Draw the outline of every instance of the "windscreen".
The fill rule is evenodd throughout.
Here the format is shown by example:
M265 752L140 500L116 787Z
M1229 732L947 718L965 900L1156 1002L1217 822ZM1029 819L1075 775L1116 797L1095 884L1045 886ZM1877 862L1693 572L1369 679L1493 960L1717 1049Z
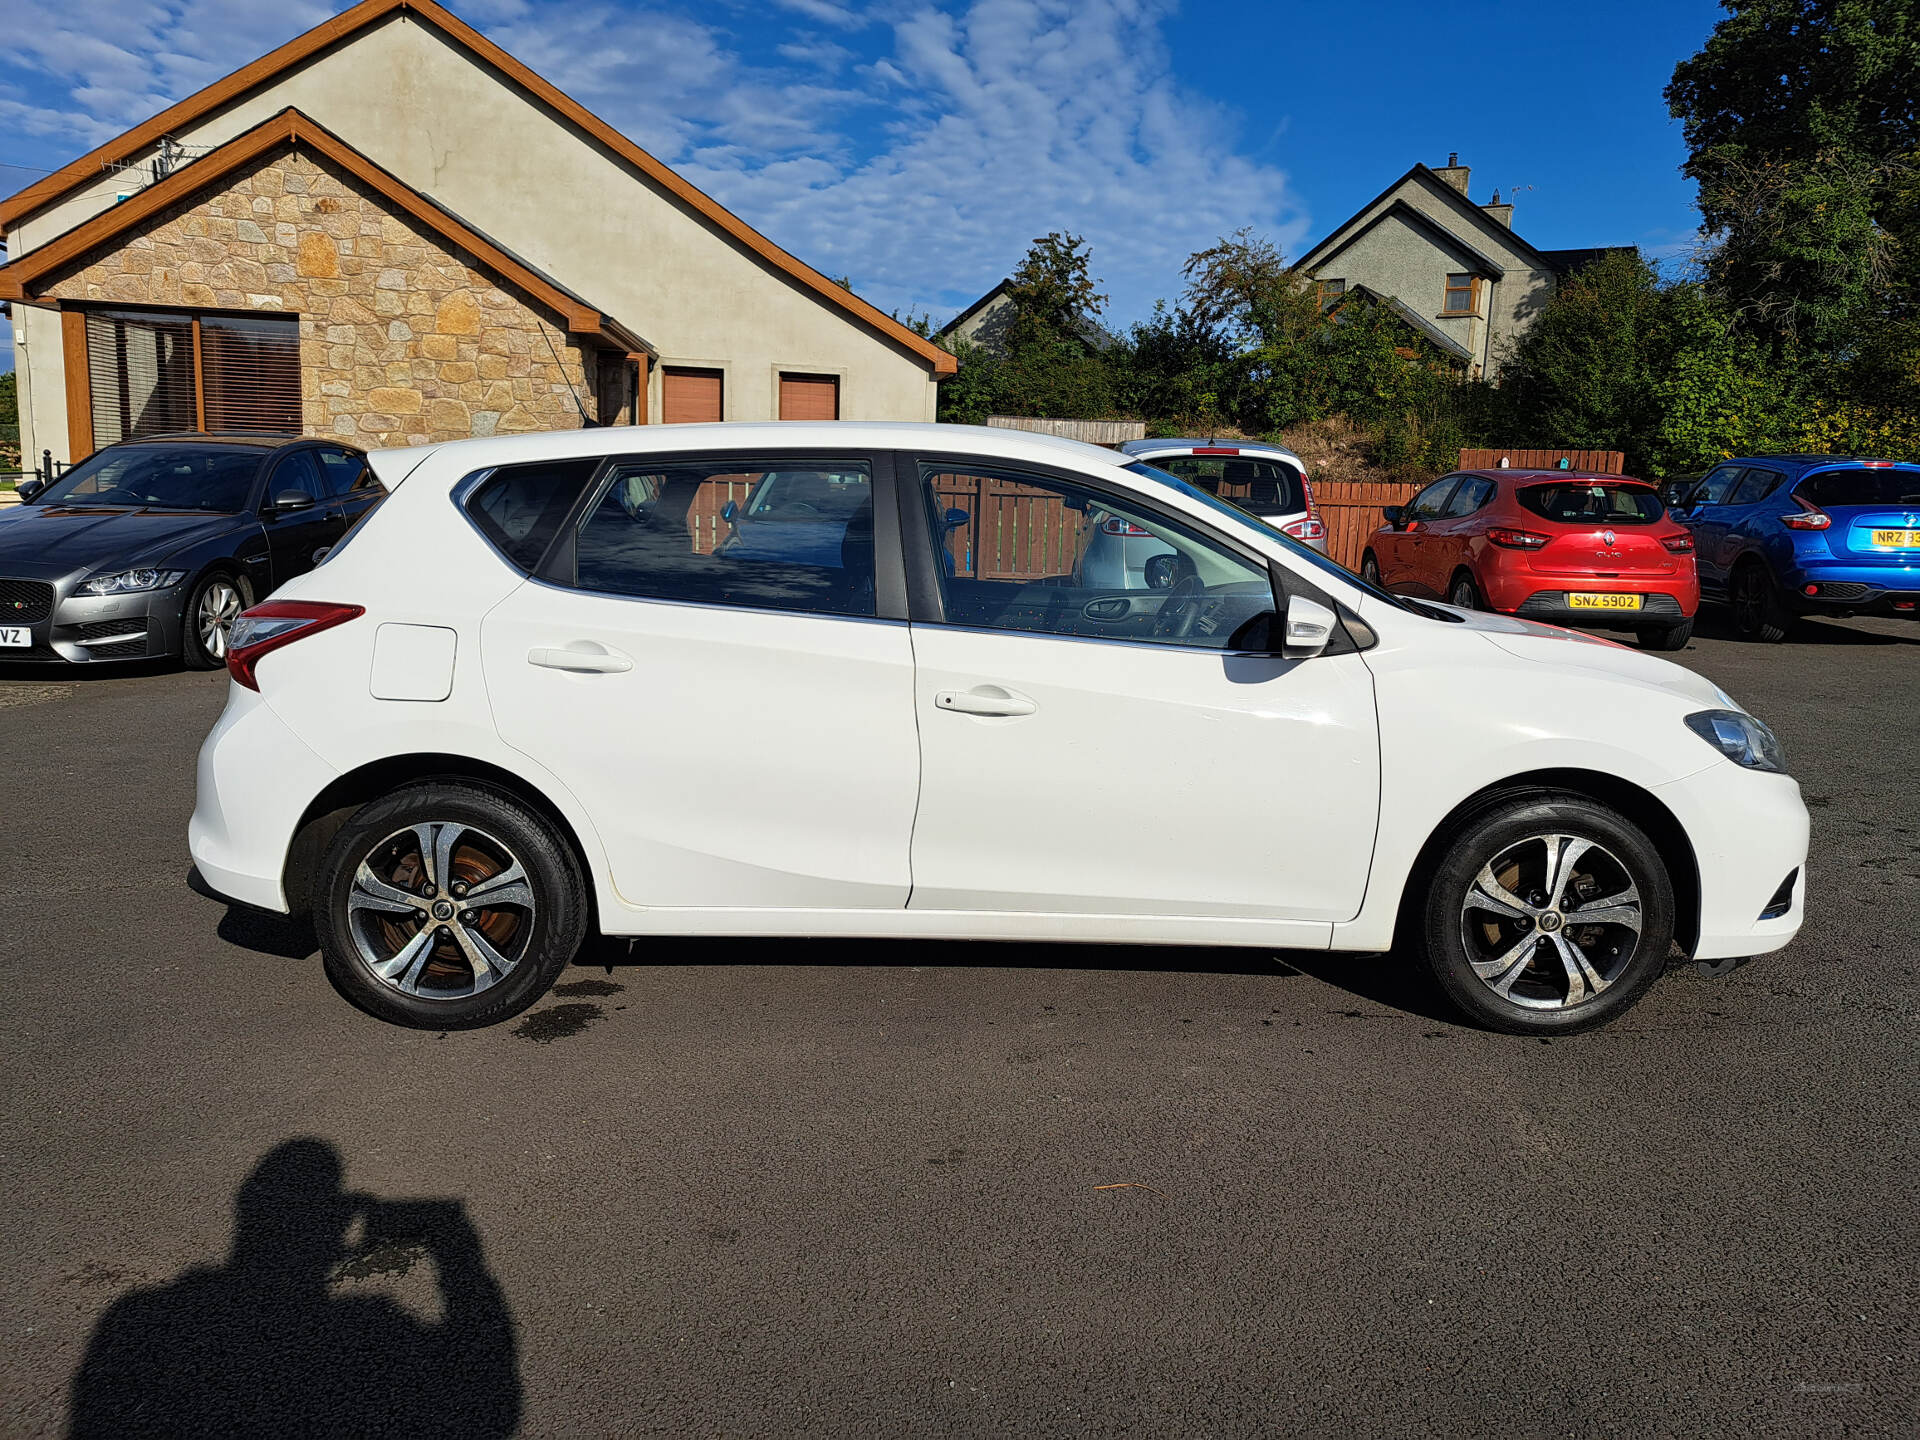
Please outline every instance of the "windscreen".
M1848 467L1818 472L1800 482L1795 494L1822 508L1857 506L1896 506L1920 504L1920 471L1888 468Z
M1529 486L1518 490L1517 498L1523 507L1545 519L1559 523L1622 526L1651 524L1661 519L1665 509L1656 492L1649 486L1614 482L1570 481Z
M81 507L151 507L233 513L245 510L262 452L249 448L156 446L113 447L85 461L51 484L36 500L42 506Z

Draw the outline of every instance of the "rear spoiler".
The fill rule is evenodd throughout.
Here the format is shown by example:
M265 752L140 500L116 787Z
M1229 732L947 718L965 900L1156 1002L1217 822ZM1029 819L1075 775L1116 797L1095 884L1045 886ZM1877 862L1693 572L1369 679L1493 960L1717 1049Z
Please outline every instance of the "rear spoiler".
M386 492L391 493L429 456L440 447L434 445L372 451L367 456L367 463Z

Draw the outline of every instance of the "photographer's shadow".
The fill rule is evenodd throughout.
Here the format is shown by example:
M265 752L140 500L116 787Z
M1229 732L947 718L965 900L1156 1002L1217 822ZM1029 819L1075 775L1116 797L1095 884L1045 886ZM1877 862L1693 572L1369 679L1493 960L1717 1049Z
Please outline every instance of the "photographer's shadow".
M514 1432L522 1409L515 1326L463 1206L459 1201L387 1202L343 1191L341 1158L326 1142L303 1138L281 1144L262 1158L236 1194L233 1246L225 1266L193 1269L162 1288L134 1291L114 1303L97 1325L72 1388L71 1433L74 1437L360 1435L502 1437ZM441 1316L431 1322L365 1285L367 1277L403 1273L418 1261L437 1271Z

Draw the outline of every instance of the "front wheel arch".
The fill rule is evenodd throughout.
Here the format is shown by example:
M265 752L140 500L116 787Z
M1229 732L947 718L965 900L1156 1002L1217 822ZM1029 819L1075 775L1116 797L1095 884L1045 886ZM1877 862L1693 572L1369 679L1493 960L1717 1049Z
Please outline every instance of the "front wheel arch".
M436 753L410 753L375 760L337 777L309 804L295 829L283 866L282 889L291 914L297 916L311 913L313 884L328 846L354 813L369 802L405 786L438 781L460 782L497 790L531 809L552 825L567 844L586 883L589 934L599 933L595 867L576 827L561 807L536 785L516 773L469 757Z
M1689 955L1698 941L1700 921L1700 889L1698 863L1689 836L1675 815L1652 792L1614 775L1575 769L1553 769L1523 773L1489 784L1457 804L1431 832L1408 873L1401 894L1394 939L1395 949L1402 952L1422 934L1421 912L1428 886L1453 839L1479 815L1510 800L1569 795L1607 805L1638 826L1651 840L1667 868L1675 903L1675 940Z

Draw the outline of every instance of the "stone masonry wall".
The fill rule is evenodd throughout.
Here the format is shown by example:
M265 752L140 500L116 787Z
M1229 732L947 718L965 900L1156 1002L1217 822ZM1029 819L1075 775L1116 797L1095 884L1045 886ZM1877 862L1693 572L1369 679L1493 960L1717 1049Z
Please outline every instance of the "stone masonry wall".
M332 435L368 447L409 445L478 436L580 426L570 383L593 413L592 359L535 300L507 289L463 251L453 250L352 177L289 148L131 233L45 290L53 298L93 302L300 314L303 418L307 433Z

